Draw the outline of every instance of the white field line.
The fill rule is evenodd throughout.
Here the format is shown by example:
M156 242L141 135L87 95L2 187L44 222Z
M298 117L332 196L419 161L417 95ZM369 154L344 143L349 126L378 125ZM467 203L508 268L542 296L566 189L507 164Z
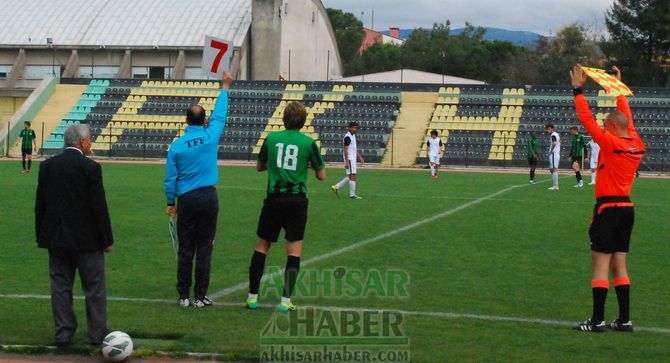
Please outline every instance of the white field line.
M562 326L566 327L575 323L574 321L543 319L539 318L504 316L448 312L422 311L349 307L328 306L300 305L300 308L310 308L318 310L333 311L357 311L361 312L368 311L390 311L397 312L405 316L417 316L450 319L464 319L490 321L494 321L543 325ZM158 299L144 298L122 297L108 297L107 301L132 302L164 304L176 305L176 299ZM26 299L49 300L51 295L29 294L0 294L0 298L9 299ZM657 333L670 334L670 328L648 327L635 327L636 331ZM243 303L221 302L216 302L214 307L235 307L242 308ZM277 305L267 304L258 304L263 308L275 308ZM77 300L83 300L84 296L73 296Z
M426 224L456 213L460 211L518 188L527 186L529 184L523 184L519 185L513 185L488 195L473 200L469 202L432 216L387 232L346 246L321 255L316 256L305 260L301 262L301 266L308 266L320 261L346 253L355 250L373 243L399 234L416 228ZM248 282L240 282L240 283L210 294L214 298L219 298L225 296L247 289L249 285ZM262 281L271 279L284 273L282 269L272 274L265 274Z

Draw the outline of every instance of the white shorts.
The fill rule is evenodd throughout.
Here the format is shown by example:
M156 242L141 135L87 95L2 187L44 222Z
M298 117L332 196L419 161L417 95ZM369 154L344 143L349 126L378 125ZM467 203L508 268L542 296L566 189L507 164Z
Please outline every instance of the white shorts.
M559 167L560 161L560 154L556 153L551 153L549 157L549 168L552 169L556 169Z
M349 161L350 167L348 168L346 168L346 175L355 174L357 174L357 168L356 161L351 161L351 160Z
M598 165L598 161L596 160L590 160L590 168L593 169L597 169Z
M439 155L435 155L431 154L430 156L429 154L429 162L435 164L440 164L440 157Z

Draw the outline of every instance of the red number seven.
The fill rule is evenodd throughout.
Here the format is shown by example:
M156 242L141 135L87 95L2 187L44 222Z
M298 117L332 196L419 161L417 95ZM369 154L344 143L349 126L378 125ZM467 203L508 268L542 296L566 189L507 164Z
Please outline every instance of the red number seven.
M213 73L217 73L221 61L224 55L227 51L229 46L225 43L213 40L212 40L210 45L211 47L220 50L217 54L211 67L211 72Z

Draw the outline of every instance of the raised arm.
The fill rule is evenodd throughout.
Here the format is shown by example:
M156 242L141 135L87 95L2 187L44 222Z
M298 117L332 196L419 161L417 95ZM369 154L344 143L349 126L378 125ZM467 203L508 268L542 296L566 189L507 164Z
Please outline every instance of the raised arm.
M617 98L617 110L625 114L628 119L628 131L629 135L633 134L633 133L637 134L634 126L634 122L629 104L626 97L623 95L619 95ZM622 78L620 69L614 65L613 69L615 72L615 76L620 82Z
M211 138L218 140L223 132L227 120L228 106L229 102L228 91L232 83L233 79L228 72L224 72L224 78L221 91L218 97L210 118L206 132Z
M574 88L574 97L576 110L581 124L597 143L601 144L606 137L605 130L599 126L594 117L587 101L583 93L582 87L585 83L587 78L586 74L582 70L581 66L576 65L570 73L572 81L572 85Z

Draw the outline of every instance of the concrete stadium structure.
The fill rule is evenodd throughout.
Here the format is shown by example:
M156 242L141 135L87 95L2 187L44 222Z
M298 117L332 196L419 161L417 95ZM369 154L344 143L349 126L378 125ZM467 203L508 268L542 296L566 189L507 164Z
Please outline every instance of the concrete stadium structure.
M0 6L3 10L3 30L0 34L0 95L27 97L44 77L171 79L202 79L201 64L204 36L209 35L230 40L234 46L231 70L238 79L328 80L342 77L342 67L334 35L326 12L320 0L193 0L186 2L175 0L56 0L52 1L32 0L0 0Z

